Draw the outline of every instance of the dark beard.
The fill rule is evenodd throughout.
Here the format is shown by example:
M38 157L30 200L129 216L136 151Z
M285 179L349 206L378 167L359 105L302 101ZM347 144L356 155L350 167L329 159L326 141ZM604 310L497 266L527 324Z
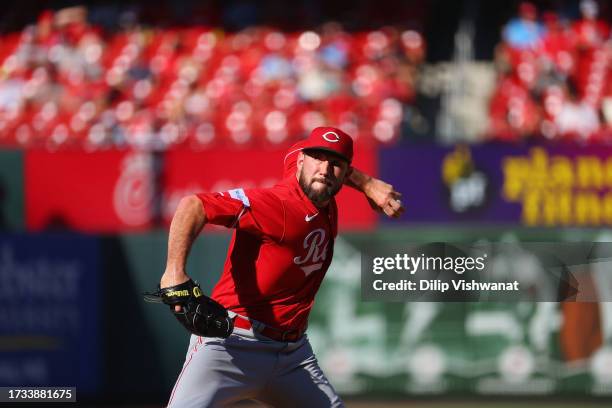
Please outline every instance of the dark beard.
M322 191L317 191L312 188L312 182L308 185L304 177L303 172L301 172L298 179L300 187L301 187L305 195L312 201L315 206L321 205L330 199L338 193L340 186L334 187L326 185L325 189Z

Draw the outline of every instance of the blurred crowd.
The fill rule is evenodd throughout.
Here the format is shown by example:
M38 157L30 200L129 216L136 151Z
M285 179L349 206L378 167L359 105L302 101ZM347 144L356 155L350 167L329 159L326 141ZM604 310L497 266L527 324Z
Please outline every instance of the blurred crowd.
M126 146L161 150L177 146L201 149L214 145L275 145L291 143L319 125L336 125L362 141L374 143L393 143L399 136L404 106L414 102L416 76L425 56L426 46L422 35L417 31L386 27L375 30L349 33L338 23L326 23L316 30L285 32L262 26L254 26L235 32L200 25L162 28L135 24L118 31L109 32L89 23L85 7L75 7L41 13L36 23L0 37L0 146L61 148L82 147L89 149Z
M546 140L576 142L586 144L612 142L612 41L610 37L610 25L601 15L600 4L592 0L582 0L579 4L580 17L573 19L556 10L538 10L534 4L527 2L520 3L517 16L509 21L502 30L502 42L497 47L495 60L499 77L490 104L490 127L487 133L495 140L512 141L540 138Z

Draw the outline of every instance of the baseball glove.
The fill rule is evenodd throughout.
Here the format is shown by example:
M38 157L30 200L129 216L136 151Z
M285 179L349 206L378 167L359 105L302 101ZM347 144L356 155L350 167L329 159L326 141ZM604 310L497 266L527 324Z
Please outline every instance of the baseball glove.
M226 338L233 332L233 319L229 317L226 309L217 302L203 294L199 285L190 279L189 281L173 286L161 289L160 287L154 292L144 294L146 301L160 303L168 305L176 318L188 331L196 335L204 337L219 337ZM175 309L175 305L181 305L181 310L177 312Z

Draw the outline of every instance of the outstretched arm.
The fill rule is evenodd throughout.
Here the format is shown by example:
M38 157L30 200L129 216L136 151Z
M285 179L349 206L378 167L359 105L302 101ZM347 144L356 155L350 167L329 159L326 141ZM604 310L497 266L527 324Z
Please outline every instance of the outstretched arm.
M392 218L397 218L402 215L405 209L400 200L401 194L394 189L393 186L379 179L377 179L353 167L352 171L345 180L345 184L363 193L366 197L372 208L383 213Z
M186 272L186 261L191 247L207 220L203 205L200 199L195 194L182 198L179 204L172 220L169 232L167 262L165 270L160 282L160 287L163 288L173 286L187 281L189 278Z

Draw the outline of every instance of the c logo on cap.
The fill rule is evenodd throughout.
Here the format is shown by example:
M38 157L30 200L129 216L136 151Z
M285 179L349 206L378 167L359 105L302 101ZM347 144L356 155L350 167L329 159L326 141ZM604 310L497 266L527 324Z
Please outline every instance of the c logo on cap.
M328 131L322 135L323 139L331 143L335 143L340 141L340 138L338 134L332 131ZM331 138L327 136L330 135L330 134L334 136L335 136L335 138Z

